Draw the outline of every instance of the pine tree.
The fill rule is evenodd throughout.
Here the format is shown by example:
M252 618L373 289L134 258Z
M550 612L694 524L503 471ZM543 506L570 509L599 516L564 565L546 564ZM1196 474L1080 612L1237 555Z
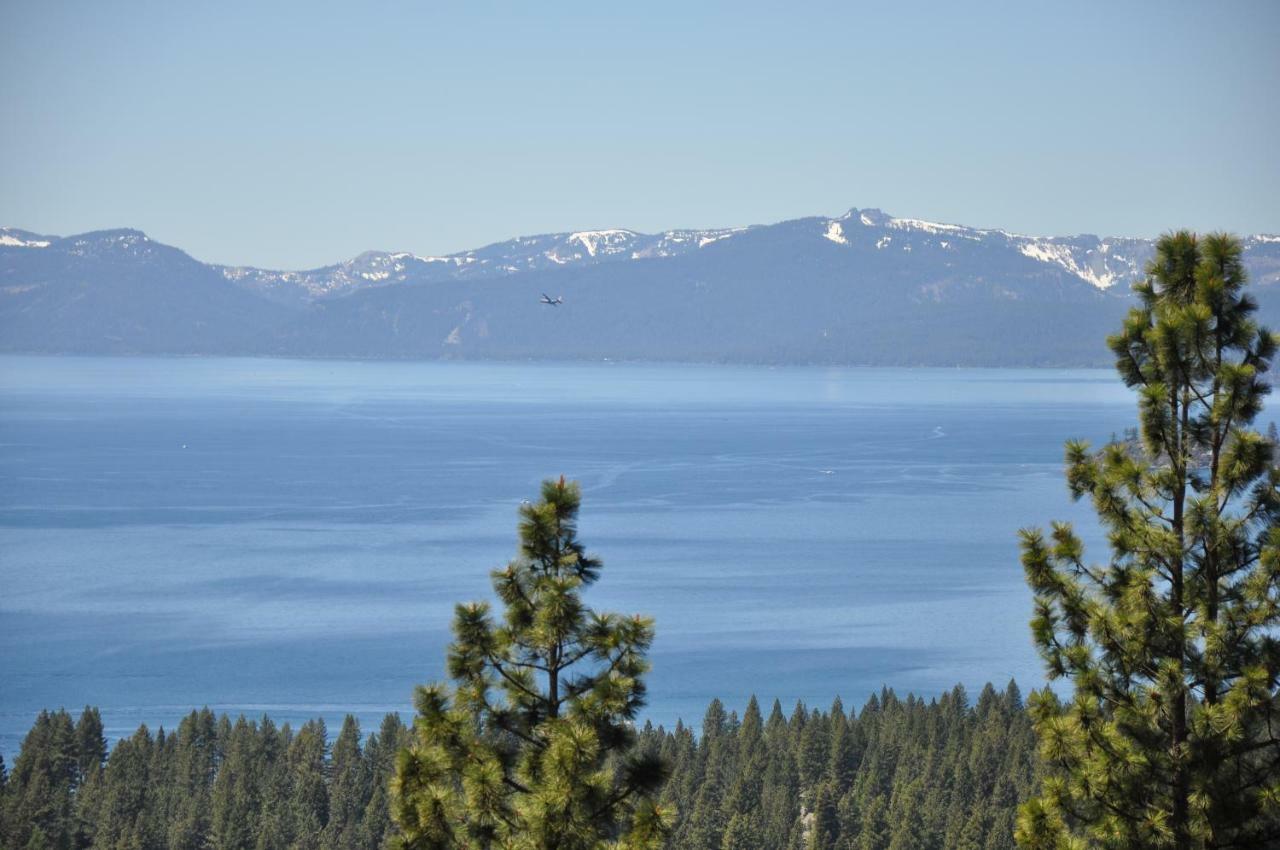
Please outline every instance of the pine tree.
M838 798L834 788L830 782L823 782L816 790L813 796L812 822L809 828L808 847L812 850L824 850L834 847L839 836L840 826L837 808Z
M0 842L5 841L9 833L9 818L7 812L8 804L8 773L6 764L2 754L0 754Z
M306 800L301 791L304 786L304 776L311 767L310 752L315 748L314 737L301 731L296 737L288 722L277 728L269 716L264 715L251 738L251 771L248 781L256 800L254 814L255 850L310 850L315 847L316 830L306 816ZM323 761L324 743L322 730L319 746L321 765Z
M408 732L397 713L387 713L378 732L370 737L366 744L365 752L371 786L369 801L363 812L364 833L368 836L368 848L383 848L392 827L390 812L389 785L395 773L397 753L409 744Z
M836 717L833 712L833 736L827 776L834 785L838 794L842 795L847 792L856 775L859 758L856 726L847 721L843 716Z
M891 839L890 826L888 820L888 806L884 796L877 794L871 798L863 808L862 823L862 829L858 842L855 846L860 850L885 850L888 846Z
M830 759L830 735L829 722L817 709L813 709L800 734L799 767L801 782L806 786L816 785L822 778L828 767Z
M414 742L400 756L394 784L392 813L401 831L392 844L406 850L460 847L596 848L601 846L658 847L664 839L666 817L655 801L666 773L655 757L632 752L636 737L632 720L644 701L645 653L654 637L651 619L596 613L584 605L580 594L598 579L603 565L577 539L580 487L562 479L543 483L540 501L520 508L518 557L491 578L505 610L502 623L495 622L486 603L459 604L455 612L455 640L448 652L448 672L456 686L434 684L417 688Z
M259 749L256 731L243 716L230 728L224 715L220 728L225 737L225 757L220 766L211 794L210 831L211 843L214 850L254 850L262 793L257 755Z
M760 807L763 789L763 779L767 766L767 756L763 734L763 721L755 695L750 700L737 733L734 762L736 766L726 799L726 805L730 814L756 812Z
M74 813L75 845L83 848L95 843L105 847L104 841L95 842L96 816L103 787L101 772L107 757L107 747L99 710L86 705L74 729L76 744L76 767Z
M324 846L330 850L349 850L363 845L367 840L364 834L362 819L370 798L369 770L361 752L359 722L351 715L347 715L339 735L332 748L331 779L328 790L328 805L329 817L325 832Z
M6 848L44 847L68 850L74 846L77 829L73 811L78 771L78 754L73 723L66 711L41 712L22 744L7 784L4 818L8 835L3 836Z
M720 850L757 850L760 846L760 829L757 815L753 813L736 813L730 818L724 834Z
M1109 343L1124 383L1139 393L1141 444L1112 443L1095 453L1083 442L1067 443L1067 476L1073 498L1090 497L1108 536L1112 554L1105 567L1086 563L1082 544L1068 524L1055 524L1048 538L1038 530L1022 531L1023 565L1037 601L1032 631L1052 679L1069 678L1074 692L1065 702L1046 689L1029 700L1048 770L1041 796L1022 808L1018 841L1034 849L1084 846L1197 848L1258 847L1280 839L1280 741L1276 739L1280 648L1274 636L1280 617L1280 504L1272 443L1250 429L1268 389L1262 378L1277 347L1272 335L1253 322L1238 240L1220 233L1201 238L1182 231L1161 238L1144 282L1134 287L1141 300Z
M289 846L303 850L318 850L329 816L329 799L325 780L327 739L326 728L323 720L311 720L302 726L287 748L290 775L288 804L292 839Z
M167 846L173 850L199 850L207 845L210 823L210 792L215 779L218 761L216 719L210 709L206 708L199 712L192 711L179 725L174 749L171 780L175 796L167 831Z
M107 757L107 747L101 717L97 708L86 706L75 728L77 750L78 784L84 782L93 774L100 770Z
M142 726L132 737L118 742L110 755L111 771L104 779L100 802L95 808L94 847L109 848L158 848L162 846L161 833L154 819L154 795L160 790L150 775L155 744L146 727Z

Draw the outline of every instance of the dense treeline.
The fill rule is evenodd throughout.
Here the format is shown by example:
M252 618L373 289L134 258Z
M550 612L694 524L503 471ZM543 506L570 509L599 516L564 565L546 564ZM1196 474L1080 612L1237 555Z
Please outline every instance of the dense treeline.
M87 707L76 723L66 711L41 713L25 740L3 787L0 828L3 847L19 850L73 850L77 848L204 850L274 850L278 848L378 848L383 844L389 825L387 786L399 750L407 743L407 729L396 715L388 714L378 731L363 740L357 721L349 715L331 746L322 720L309 721L296 730L264 718L259 722L216 716L207 709L189 714L172 734L143 728L116 743L108 756L99 712Z
M1015 685L1001 692L988 686L971 706L960 687L932 702L883 691L857 712L846 713L838 699L826 713L799 705L787 716L776 702L765 718L753 698L741 718L713 701L698 732L679 723L673 731L646 725L639 735L640 748L663 757L673 770L662 794L663 805L677 812L667 846L691 850L838 848L869 850L1012 848L1016 805L1029 795L1034 780L1035 750L1031 727ZM42 713L29 733L3 787L0 832L4 848L74 848L260 850L295 848L380 848L391 830L387 786L409 732L396 715L388 715L377 732L364 738L352 717L330 743L322 720L296 728L193 711L172 734L143 727L108 752L98 711L87 708L77 721L64 711Z
M673 733L645 729L639 745L661 754L673 768L662 799L679 810L668 846L682 850L718 850L832 848L843 850L980 850L984 848L1012 848L1017 805L1033 791L1036 769L1035 739L1016 684L1001 693L987 685L973 706L960 686L937 700L900 699L889 689L870 699L860 712L847 714L838 698L826 713L799 705L787 718L776 701L766 719L753 698L740 720L716 701L708 708L699 737L680 725Z

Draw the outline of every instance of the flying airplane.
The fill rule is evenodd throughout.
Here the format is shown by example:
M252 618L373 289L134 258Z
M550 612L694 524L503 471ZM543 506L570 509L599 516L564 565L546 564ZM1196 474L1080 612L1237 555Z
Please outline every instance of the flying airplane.
M555 307L563 304L563 296L558 296L554 299L545 293L543 293L539 303Z

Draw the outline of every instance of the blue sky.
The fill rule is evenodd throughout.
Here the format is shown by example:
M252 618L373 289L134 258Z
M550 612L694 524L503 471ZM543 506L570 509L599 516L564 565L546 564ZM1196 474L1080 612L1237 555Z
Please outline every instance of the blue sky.
M527 233L620 226L641 230L747 224L875 206L902 215L1043 234L1152 235L1174 226L1280 233L1280 3L693 3L261 3L5 2L0 42L0 223L54 234L133 225L204 260L282 267L317 266L372 248L441 254Z

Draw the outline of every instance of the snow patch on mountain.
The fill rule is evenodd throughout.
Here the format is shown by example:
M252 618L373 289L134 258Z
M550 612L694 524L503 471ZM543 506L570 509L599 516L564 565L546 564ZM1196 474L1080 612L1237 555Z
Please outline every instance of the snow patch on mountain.
M844 235L842 225L837 221L833 221L828 222L825 233L822 235L827 239L835 243L843 245L848 245L849 241Z
M14 236L7 232L0 233L0 246L9 247L17 247L40 248L48 247L50 242L46 240L32 240L24 239Z
M1120 280L1136 278L1140 272L1139 264L1113 251L1111 243L1099 241L1092 247L1080 244L1081 240L1039 239L1019 237L1018 251L1023 255L1040 262L1057 266L1098 288L1106 291Z
M1074 264L1069 248L1065 246L1032 242L1019 246L1020 252L1024 255L1043 262L1054 263L1065 266Z
M467 256L437 256L417 257L415 254L414 259L418 260L425 263L441 263L457 265L474 262L474 258Z
M636 234L627 230L614 229L610 230L573 232L567 240L571 243L577 242L584 248L590 257L594 257L599 253L615 253L625 250L630 241Z
M964 235L970 238L977 238L976 234L982 233L963 226L940 223L917 219L903 218L891 218L889 222L889 228L920 231L932 234L953 234Z
M741 232L744 228L736 228L731 230L703 232L698 239L698 247L702 248L708 245L731 237Z

